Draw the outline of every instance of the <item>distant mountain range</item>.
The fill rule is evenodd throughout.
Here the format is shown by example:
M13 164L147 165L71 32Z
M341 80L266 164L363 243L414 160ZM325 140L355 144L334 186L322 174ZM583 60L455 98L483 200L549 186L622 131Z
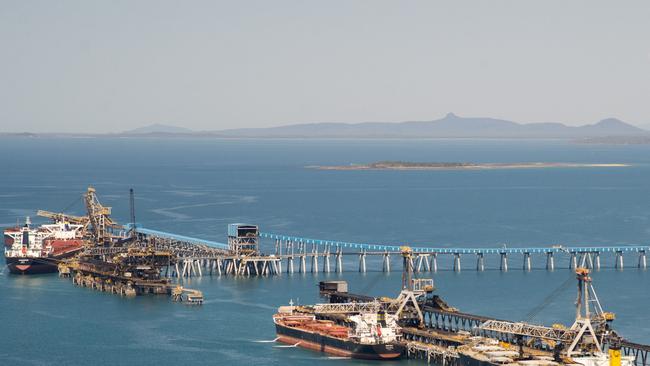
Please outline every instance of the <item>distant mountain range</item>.
M644 134L650 134L650 132L634 126L614 118L605 119L594 124L575 127L565 125L561 123L538 123L522 124L505 120L489 118L468 118L460 117L451 113L441 119L429 121L414 121L394 123L384 122L372 122L348 124L344 123L318 123L289 125L280 127L235 129L213 132L223 137L289 138L574 138L585 138L611 136L632 136Z
M194 132L191 129L170 125L156 123L146 126L138 128L123 132L123 134L149 134L153 133L174 134L190 134Z
M524 124L506 120L490 118L466 118L450 113L443 118L429 121L385 122L339 123L308 123L266 128L248 128L213 131L196 131L171 125L154 124L122 132L106 134L56 134L68 136L145 137L186 137L219 138L388 138L559 138L564 138L587 142L610 141L637 141L650 139L650 131L632 125L614 118L605 119L593 124L578 126L570 126L560 123L530 123ZM5 134L4 135L37 137L41 136L51 136L54 134L23 133Z

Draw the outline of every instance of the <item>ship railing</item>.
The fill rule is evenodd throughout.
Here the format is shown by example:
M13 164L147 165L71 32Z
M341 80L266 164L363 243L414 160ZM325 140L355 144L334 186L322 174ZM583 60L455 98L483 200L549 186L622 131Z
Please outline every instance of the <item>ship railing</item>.
M519 322L513 322L494 320L488 320L479 326L478 329L482 331L510 334L544 339L565 342L572 341L576 336L577 332L573 330L548 327Z
M382 306L377 300L373 302L349 303L336 303L316 304L313 308L315 313L320 314L335 314L358 313L376 313L381 310Z

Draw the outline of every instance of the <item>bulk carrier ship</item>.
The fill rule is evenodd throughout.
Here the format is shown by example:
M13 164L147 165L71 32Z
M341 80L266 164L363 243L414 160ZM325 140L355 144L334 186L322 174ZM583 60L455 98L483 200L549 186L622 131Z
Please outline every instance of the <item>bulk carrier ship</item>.
M316 314L323 312L325 306L358 306L354 304L324 304L314 305L317 309L292 306L281 306L273 317L279 342L280 342L337 356L373 360L387 360L400 358L403 352L403 347L396 343L400 338L396 315L384 313L377 302L375 307L361 306L349 313L342 319L336 323L331 320L317 319Z
M348 293L346 281L324 281L319 284L321 296L329 298L330 303L295 307L281 307L273 317L278 337L276 341L341 356L372 359L388 359L402 356L411 359L421 359L438 365L457 366L646 366L650 347L624 340L610 326L616 315L603 310L593 287L589 269L581 267L575 269L578 286L575 322L569 327L559 324L550 327L526 322L513 322L460 312L432 293L435 289L432 279L413 279L412 250L408 247L401 247L404 264L402 291L397 298L373 297ZM570 283L568 279L547 298L553 299ZM535 310L542 309L548 302Z
M4 230L5 248L4 252L6 263L11 274L29 274L52 273L57 271L57 265L60 260L75 255L83 248L83 235L84 225L70 223L62 217L51 224L42 225L32 229L29 217L27 217L23 226L18 226Z

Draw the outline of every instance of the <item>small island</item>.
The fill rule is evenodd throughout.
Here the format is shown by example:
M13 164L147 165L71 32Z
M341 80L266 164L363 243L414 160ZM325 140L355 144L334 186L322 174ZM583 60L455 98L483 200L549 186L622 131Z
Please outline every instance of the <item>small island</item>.
M613 163L602 164L586 163L537 162L505 163L482 163L460 162L416 162L394 161L381 161L367 164L355 164L335 166L307 166L307 168L322 170L466 170L509 169L551 168L566 168L589 167L625 167L629 164Z
M645 145L650 144L650 135L642 135L638 136L618 136L596 137L580 139L574 141L574 143L583 144L593 144L616 145Z

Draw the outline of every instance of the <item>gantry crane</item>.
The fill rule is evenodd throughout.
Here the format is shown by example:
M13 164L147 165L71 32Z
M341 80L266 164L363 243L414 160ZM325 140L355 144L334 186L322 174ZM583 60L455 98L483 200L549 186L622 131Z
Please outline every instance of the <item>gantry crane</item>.
M570 358L574 353L580 352L579 346L581 342L587 344L593 344L595 353L602 353L603 349L602 345L607 328L606 323L615 319L614 313L605 312L602 308L593 286L589 269L580 267L576 269L576 277L578 281L578 293L576 301L576 318L570 330L576 332L576 336L567 350L567 354ZM585 341L582 337L587 338Z
M491 331L516 335L516 336L547 341L559 342L568 346L565 351L567 356L570 357L587 352L596 355L604 355L603 344L607 337L611 336L607 323L615 319L614 313L604 312L593 287L589 269L578 267L575 272L578 283L578 293L576 303L576 319L570 328L540 326L522 322L512 322L496 320L489 320L483 323L479 328L484 331Z
M402 289L397 299L393 302L397 307L396 314L402 317L402 313L408 304L415 312L418 326L424 326L424 319L422 311L419 304L419 298L427 294L431 294L434 290L433 279L413 279L413 252L410 246L401 246L400 250L403 260Z
M113 243L115 238L121 238L113 234L113 230L121 230L123 228L112 220L111 216L111 208L102 205L97 198L95 189L89 186L84 196L84 200L86 207L90 226L88 230L95 245L109 245Z

